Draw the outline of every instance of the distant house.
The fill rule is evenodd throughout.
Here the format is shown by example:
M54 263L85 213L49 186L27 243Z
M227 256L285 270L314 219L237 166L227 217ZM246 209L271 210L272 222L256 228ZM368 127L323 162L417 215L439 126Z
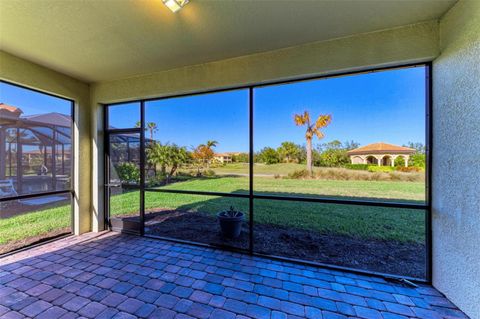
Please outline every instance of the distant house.
M410 156L416 152L416 150L411 148L395 145L381 142L371 144L348 151L347 153L350 158L352 164L366 164L382 166L394 166L394 163L397 158L402 157L405 163L405 167L409 166L408 165L408 161Z
M229 163L233 162L233 156L235 156L241 154L240 152L226 152L224 153L218 153L214 154L214 160L223 163Z

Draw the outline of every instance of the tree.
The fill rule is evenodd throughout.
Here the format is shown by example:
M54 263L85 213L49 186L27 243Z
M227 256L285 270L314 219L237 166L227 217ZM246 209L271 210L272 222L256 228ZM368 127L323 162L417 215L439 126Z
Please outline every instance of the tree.
M417 153L421 154L425 154L426 152L426 148L424 144L419 142L409 142L405 145L402 146L407 147L415 149Z
M208 166L209 161L214 157L214 154L212 149L203 144L201 144L194 149L192 154L193 158L199 162L200 162L202 167Z
M157 126L157 124L153 122L149 122L146 124L146 128L150 133L150 139L152 143L154 140L154 136L152 135L158 131Z
M318 148L319 155L318 156L318 162L320 166L335 167L343 166L350 162L347 153L348 150L356 147L358 144L352 141L343 143L337 140L333 140L333 141L319 145Z
M210 161L214 158L214 153L215 155L213 148L217 146L218 142L214 140L210 140L205 144L201 144L196 147L193 151L193 155L192 153L193 158L202 163L202 166L206 166L208 169Z
M259 161L269 165L270 164L274 164L279 163L279 158L278 154L276 150L270 147L264 147L257 155L258 162Z
M311 176L313 171L312 158L312 140L315 134L319 140L324 137L324 133L320 129L327 127L331 122L331 115L320 115L314 123L311 123L310 115L308 111L304 111L304 114L294 114L294 123L298 126L306 126L306 131L305 136L306 140L307 166L307 170Z
M213 140L209 140L208 142L207 140L206 147L207 147L211 149L212 149L218 145L218 141Z
M302 147L292 142L291 142L285 141L287 142L282 142L280 147L277 148L277 152L279 156L281 161L283 161L287 163L296 162L300 162L300 159L302 151Z
M154 122L149 122L145 124L145 128L146 132L148 130L150 134L150 139L153 144L154 138L154 132L155 134L158 130L157 124ZM141 128L141 122L139 121L137 121L135 127L139 128L140 126Z
M423 143L417 142L408 142L406 146L405 144L404 146L415 149L416 153L410 156L409 161L409 166L413 166L425 168L426 162L426 147Z
M154 143L151 147L147 149L147 161L154 165L160 164L162 168L162 173L166 175L166 183L169 183L172 177L180 166L188 162L189 157L187 151L184 147L180 147L175 144L168 144ZM169 169L167 172L167 167Z
M209 167L210 162L214 157L214 153L215 155L213 148L217 146L218 142L214 140L210 140L205 144L201 144L197 146L194 150L193 155L193 157L201 162L203 167L204 166Z
M344 142L344 149L348 150L347 151L355 149L359 147L360 145L361 144L352 140L350 141L348 141Z
M247 153L240 153L232 156L232 160L233 162L242 163L248 163L249 161L249 154Z

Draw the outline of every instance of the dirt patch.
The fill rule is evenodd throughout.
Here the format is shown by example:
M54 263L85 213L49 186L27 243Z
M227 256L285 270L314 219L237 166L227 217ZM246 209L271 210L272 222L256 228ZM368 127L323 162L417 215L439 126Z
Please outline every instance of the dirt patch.
M2 254L27 246L40 243L61 235L67 234L71 232L70 226L63 228L53 230L48 233L30 237L17 241L11 242L4 244L0 245L0 254Z
M254 248L256 252L301 259L323 263L393 274L421 278L425 278L425 246L417 243L406 243L390 240L378 240L324 233L269 224L254 224ZM166 210L146 215L145 233L149 234L217 245L225 245L244 249L248 249L248 224L244 223L240 237L234 240L223 238L216 218L206 214L175 211Z
M145 226L145 233L148 234L175 238L185 240L198 242L215 245L220 245L231 246L237 248L248 249L248 226L245 222L242 226L242 231L240 236L235 239L224 238L221 234L217 219L211 216L200 213L192 213L186 212L165 210L160 212L153 213L146 215Z

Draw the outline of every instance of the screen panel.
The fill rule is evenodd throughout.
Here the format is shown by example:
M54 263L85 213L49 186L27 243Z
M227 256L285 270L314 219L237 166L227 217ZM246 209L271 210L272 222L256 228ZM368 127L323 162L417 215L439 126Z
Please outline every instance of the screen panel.
M427 213L423 210L398 208L313 203L307 202L254 199L254 248L256 252L358 269L425 279L426 258L425 217Z
M254 90L254 145L255 153L254 176L254 193L296 197L323 197L348 200L352 199L385 202L406 202L426 204L425 174L426 164L425 66L390 70L261 87Z
M146 160L146 186L181 190L198 191L207 191L233 193L248 193L249 142L248 115L248 89L231 91L149 101L145 103L145 138Z

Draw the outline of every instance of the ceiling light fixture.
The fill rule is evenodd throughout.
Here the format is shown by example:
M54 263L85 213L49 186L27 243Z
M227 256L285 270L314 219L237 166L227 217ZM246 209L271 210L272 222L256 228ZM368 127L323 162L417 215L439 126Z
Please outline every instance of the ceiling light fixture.
M189 3L189 0L162 0L165 5L173 12L175 13L176 12L183 8L185 5Z

